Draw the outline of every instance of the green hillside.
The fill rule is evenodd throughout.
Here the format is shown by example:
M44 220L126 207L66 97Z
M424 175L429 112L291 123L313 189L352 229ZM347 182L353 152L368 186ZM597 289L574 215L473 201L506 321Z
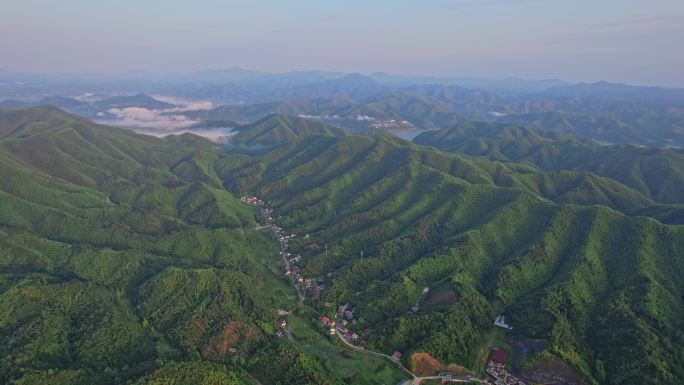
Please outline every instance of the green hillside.
M585 171L611 178L628 186L659 203L684 203L684 155L683 151L639 147L623 145L619 146L601 146L585 139L511 125L493 124L478 122L464 122L449 128L422 133L414 139L414 143L435 147L445 151L486 157L489 159L503 161L530 162L545 170L572 170Z
M405 377L386 361L343 349L337 339L324 337L316 315L348 302L360 329L369 328L367 350L404 353L402 364L411 367L411 352L426 352L443 363L455 363L478 375L496 314L505 314L514 328L507 336L515 339L538 338L549 343L543 353L530 359L530 365L551 355L568 363L591 384L676 384L684 381L684 282L684 227L665 224L644 216L682 218L679 205L659 204L652 192L595 172L556 169L447 153L383 134L372 136L342 135L339 130L298 118L273 116L238 132L246 146L273 146L250 156L237 147L221 147L192 135L152 138L117 128L99 125L49 107L0 112L0 289L0 384L157 384L161 383L366 384L398 383ZM279 224L296 236L290 243L291 250L302 255L301 272L325 285L321 299L294 306L293 291L281 276L277 244L266 229L256 229L255 211L234 197L253 193L273 206ZM279 308L294 310L292 340L275 335ZM517 140L544 141L545 135L511 128L506 134Z
M277 114L272 114L254 123L245 126L237 127L238 133L231 138L231 143L235 145L251 147L258 146L264 146L268 147L292 142L307 136L341 136L345 135L345 131L339 128L323 124L313 121L297 117Z
M247 373L261 373L261 380L268 384L284 378L296 378L302 383L341 383L327 366L297 344L275 337L276 309L288 305L291 292L272 264L277 257L276 245L267 231L255 229L255 212L223 189L212 167L222 152L212 143L190 135L162 140L92 123L49 107L0 113L0 335L0 383L15 384L223 383L254 383Z
M327 286L323 301L354 306L360 326L372 328L368 348L388 352L427 352L441 361L477 368L481 348L492 328L495 314L506 314L515 328L514 336L549 340L548 351L566 360L591 382L617 384L676 383L684 379L682 320L684 287L678 277L684 271L684 227L664 225L648 218L631 218L603 206L561 205L539 196L538 192L554 199L562 189L565 173L542 173L530 167L451 156L382 135L375 137L314 138L273 151L259 158L221 161L221 175L235 191L252 191L271 201L284 226L297 234L311 234L309 240L294 241L295 250L304 254L304 274L319 277ZM453 294L449 301L411 313L411 306L421 301L421 289L444 281ZM581 187L566 200L584 204L610 195ZM584 183L596 188L602 179L587 175ZM313 241L328 248L315 251L307 246ZM630 196L616 190L615 199Z

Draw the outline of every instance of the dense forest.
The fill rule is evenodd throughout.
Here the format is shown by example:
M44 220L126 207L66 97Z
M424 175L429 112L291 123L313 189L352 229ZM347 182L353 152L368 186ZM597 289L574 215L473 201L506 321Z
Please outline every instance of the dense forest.
M240 131L245 147L221 147L190 134L159 139L96 124L47 106L24 110L0 111L0 374L0 383L82 384L255 383L343 384L361 380L339 375L333 363L318 356L305 344L276 336L277 309L293 307L292 292L276 266L277 244L266 230L256 228L256 212L234 197L254 194L269 202L282 226L293 233L310 235L292 240L292 249L302 254L302 272L326 283L321 300L306 304L325 312L324 303L351 305L360 326L369 328L368 348L385 353L404 352L404 364L410 366L410 352L426 352L442 362L475 368L496 314L505 314L514 326L513 337L548 339L547 352L563 359L592 384L676 384L684 381L684 280L684 228L662 219L683 199L677 181L662 187L644 171L642 183L610 173L604 166L546 166L535 157L497 158L486 153L450 154L387 135L346 135L317 123L301 124L298 119L276 115ZM447 294L439 302L422 298L425 286ZM606 148L631 158L647 157L637 149ZM681 166L678 152L657 155ZM603 157L605 148L578 142ZM245 152L247 144L255 144L258 152Z
M484 157L491 160L504 161L529 162L544 170L568 170L585 171L614 179L636 190L658 203L675 204L684 204L684 150L649 148L633 145L600 145L590 140L579 137L514 125L464 121L451 127L439 130L425 132L414 138L413 143L435 147L445 151Z
M0 323L0 383L35 384L211 384L254 383L247 373L260 373L261 380L270 383L340 383L323 363L291 342L275 338L276 308L288 303L290 291L271 266L277 252L269 233L255 229L255 212L226 191L212 168L220 154L213 143L190 135L160 140L117 128L100 126L50 107L0 113Z
M650 206L652 199L615 180L586 172L568 171L544 171L531 165L496 162L441 153L385 135L372 137L350 136L340 138L316 137L279 148L256 158L239 155L219 161L218 172L233 191L253 191L271 201L286 227L311 235L312 242L327 246L327 250L309 250L301 240L306 274L329 278L330 289L323 294L326 301L353 304L360 323L373 329L368 346L382 351L427 352L442 361L473 367L495 314L504 312L515 326L514 335L549 339L549 350L571 364L593 383L677 383L683 378L682 285L679 277L684 267L684 227L669 226L651 218L626 216L618 211ZM446 303L424 308L412 315L411 306L420 301L421 289L446 281L452 298Z

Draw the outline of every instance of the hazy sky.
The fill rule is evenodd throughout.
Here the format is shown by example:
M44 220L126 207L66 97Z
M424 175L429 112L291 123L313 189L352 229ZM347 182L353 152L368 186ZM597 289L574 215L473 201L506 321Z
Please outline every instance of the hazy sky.
M299 0L247 1L211 0L123 0L111 1L87 0L3 0L0 9L0 69L36 72L119 72L137 70L164 72L185 72L210 68L240 67L272 71L315 69L368 72L383 71L391 73L494 77L559 78L574 81L610 80L641 84L684 85L684 0Z

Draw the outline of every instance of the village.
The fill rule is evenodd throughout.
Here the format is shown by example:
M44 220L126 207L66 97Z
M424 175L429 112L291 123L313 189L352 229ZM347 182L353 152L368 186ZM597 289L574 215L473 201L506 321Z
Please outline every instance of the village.
M299 254L294 255L289 251L289 241L297 236L294 234L287 234L284 229L275 223L273 210L267 207L264 201L254 196L245 196L240 198L241 202L257 207L265 223L264 225L257 223L256 228L270 228L278 240L280 248L279 253L284 265L284 274L291 282L298 295L290 298L302 302L308 298L314 301L320 300L322 291L326 288L324 284L320 284L318 278L305 276L299 266L303 257ZM359 350L365 350L371 330L368 326L360 326L355 316L355 308L348 303L341 305L333 312L333 303L326 302L323 307L331 309L320 317L320 323L328 335L333 336L337 335L349 347ZM508 372L505 366L508 356L506 351L494 349L485 368L488 378L481 380L467 375L467 382L471 381L497 385L525 385L525 383ZM277 335L292 340L292 326L290 320L293 311L278 309L278 320L276 324ZM455 373L441 372L437 376L425 377L418 377L412 374L414 378L414 382L421 379L440 379L444 382L458 381L463 382ZM381 353L370 352L387 358L393 361L403 368L401 364L402 352L395 351L390 355L385 355ZM506 321L504 316L498 315L493 323L497 326L507 330L513 329ZM307 247L312 250L320 250L320 245L312 241ZM422 296L428 295L431 287L425 287L422 292ZM418 303L411 307L411 312L416 313L419 309ZM309 234L305 234L303 239L310 239Z

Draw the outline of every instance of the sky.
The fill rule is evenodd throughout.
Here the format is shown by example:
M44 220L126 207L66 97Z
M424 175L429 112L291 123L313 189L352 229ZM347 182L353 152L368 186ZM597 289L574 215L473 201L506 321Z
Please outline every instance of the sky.
M62 73L113 73L136 71L172 73L233 67L278 72L313 69L368 73L379 71L395 74L489 77L493 78L518 77L533 79L557 78L570 81L610 81L684 87L684 0L243 0L116 0L2 0L0 15L0 69L21 72Z

